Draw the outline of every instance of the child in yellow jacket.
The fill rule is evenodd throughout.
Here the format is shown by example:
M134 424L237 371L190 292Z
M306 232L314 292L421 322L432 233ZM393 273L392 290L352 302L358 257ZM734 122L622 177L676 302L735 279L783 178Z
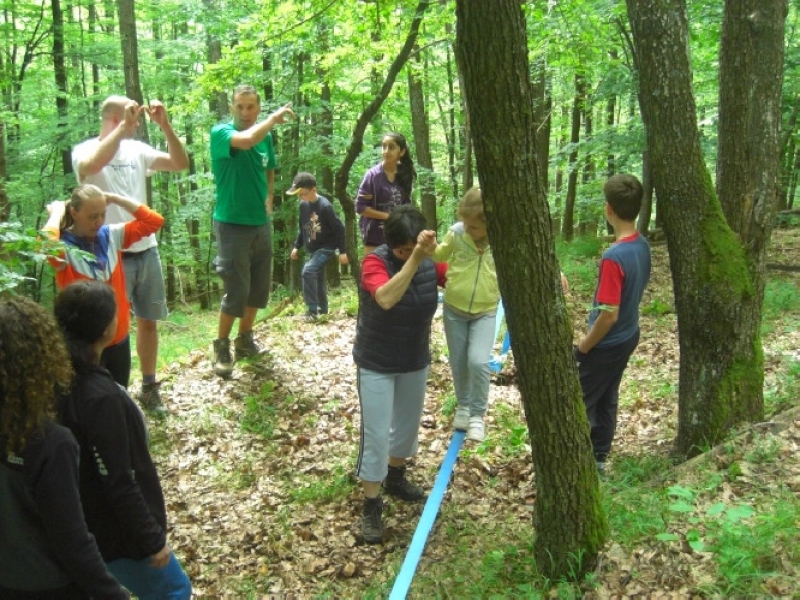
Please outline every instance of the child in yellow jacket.
M490 382L488 362L494 342L496 315L500 295L494 260L489 242L480 187L472 187L459 202L458 215L460 221L451 227L435 251L434 261L448 263L447 282L444 294L443 319L455 389L458 404L453 424L455 429L467 430L467 439L480 442L485 438L484 417L487 411Z

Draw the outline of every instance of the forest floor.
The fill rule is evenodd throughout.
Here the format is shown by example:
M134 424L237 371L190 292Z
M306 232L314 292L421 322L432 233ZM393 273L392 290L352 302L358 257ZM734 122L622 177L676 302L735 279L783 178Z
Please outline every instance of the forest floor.
M274 307L256 326L258 340L270 353L237 366L230 380L212 375L209 348L198 349L165 369L163 395L171 414L163 421L150 421L153 448L167 501L171 544L191 578L197 598L340 598L387 597L424 507L385 497L385 544L365 545L360 538L361 493L352 476L359 437L359 408L351 353L355 322L345 306L324 321L309 323L291 313L301 309L287 303ZM667 255L663 245L654 245L654 274L643 304L642 339L624 377L617 437L604 488L611 526L608 543L592 574L573 582L552 582L549 594L556 597L684 597L760 589L765 595L795 597L800 586L797 521L800 498L800 415L789 419L784 428L753 427L707 460L671 468L669 458L677 423L678 346ZM410 597L535 597L548 591L534 584L530 556L536 488L526 430L511 357L492 384L485 443L465 443L411 588ZM434 320L434 357L420 435L420 454L410 463L409 476L430 490L452 434L453 395L440 318ZM731 577L721 572L722 539L788 502L796 530L772 540L768 554L773 559L755 587L731 587ZM800 312L764 315L775 322L764 329L766 396L780 399L780 410L796 408L800 359ZM776 232L769 262L800 265L800 231ZM571 289L576 331L582 327L592 289ZM776 273L791 294L800 291L800 273ZM644 489L650 489L666 503L648 514ZM647 464L663 465L638 477L636 469Z

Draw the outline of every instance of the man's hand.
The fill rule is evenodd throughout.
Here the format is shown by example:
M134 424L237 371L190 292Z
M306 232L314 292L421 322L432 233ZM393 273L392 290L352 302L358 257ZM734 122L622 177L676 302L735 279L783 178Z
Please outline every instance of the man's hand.
M296 117L295 113L291 109L292 103L290 102L285 105L270 115L270 118L272 118L274 124L282 124L286 122L287 116Z
M150 100L149 106L145 106L144 109L149 116L150 120L161 128L168 124L168 118L166 110L163 104L158 100Z
M131 101L124 107L124 117L122 123L128 136L132 137L136 132L138 128L139 118L145 108L144 106L140 106L136 101Z
M298 254L298 250L295 248L293 248L290 255L291 260L297 260Z
M348 254L344 253L340 253L339 256L339 262L341 265L345 265L349 264Z

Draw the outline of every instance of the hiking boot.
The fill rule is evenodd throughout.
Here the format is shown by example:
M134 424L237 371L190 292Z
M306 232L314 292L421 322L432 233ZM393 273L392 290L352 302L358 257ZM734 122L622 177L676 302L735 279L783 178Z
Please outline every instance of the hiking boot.
M403 500L413 502L422 500L426 498L425 493L417 486L407 480L405 476L406 467L395 467L389 466L387 476L383 483L383 487L387 493Z
M262 351L260 347L255 343L253 333L254 332L250 331L245 333L241 333L235 338L234 342L235 356L237 361L258 356Z
M469 420L469 427L467 435L467 440L479 442L483 442L485 438L485 427L483 417L479 416L472 416Z
M152 383L143 383L140 390L137 398L141 406L148 412L157 417L164 417L168 412L161 401L159 388L162 382L154 382Z
M362 530L364 542L374 544L382 543L383 539L382 512L382 501L379 495L377 498L365 498L364 502L362 518Z
M454 429L466 431L468 429L470 420L470 413L468 408L464 407L459 407L456 411L455 416L453 421L453 425Z
M230 376L233 370L233 362L230 349L230 340L227 338L220 338L213 341L214 355L214 362L213 367L216 374L222 377L226 377Z

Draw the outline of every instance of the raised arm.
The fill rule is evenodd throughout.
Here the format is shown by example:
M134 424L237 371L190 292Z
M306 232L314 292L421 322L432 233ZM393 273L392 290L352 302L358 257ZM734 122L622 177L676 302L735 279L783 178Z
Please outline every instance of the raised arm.
M167 141L168 153L163 153L152 162L151 169L161 171L179 171L188 168L189 164L189 159L185 149L181 141L175 132L169 120L166 109L160 101L156 100L151 100L148 106L144 107L152 122L156 123L161 129Z
M391 309L403 296L407 290L419 266L424 259L431 256L436 246L435 231L425 230L419 236L415 247L410 257L399 271L385 284L376 290L375 297L376 302L385 310Z
M97 174L111 161L118 150L122 140L133 136L137 130L139 117L144 109L136 101L131 101L124 107L124 117L114 129L100 141L100 143L92 154L83 158L77 165L79 182L88 177Z
M232 148L243 149L249 149L261 142L272 129L277 125L285 123L288 116L294 117L295 113L291 109L291 103L288 103L271 114L264 120L253 125L247 129L241 131L237 131L231 138L230 144Z

